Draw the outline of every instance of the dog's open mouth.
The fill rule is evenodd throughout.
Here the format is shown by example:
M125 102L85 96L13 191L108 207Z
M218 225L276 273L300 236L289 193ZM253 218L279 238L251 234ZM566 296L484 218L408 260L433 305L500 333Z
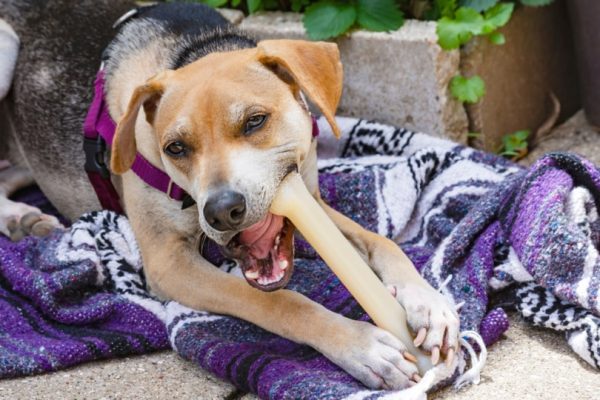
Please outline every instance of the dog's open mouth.
M292 275L293 269L294 248L293 244L294 226L287 218L268 213L263 219L236 235L226 247L226 252L241 263L241 267L245 277L249 284L264 291L273 291L284 287L289 281Z

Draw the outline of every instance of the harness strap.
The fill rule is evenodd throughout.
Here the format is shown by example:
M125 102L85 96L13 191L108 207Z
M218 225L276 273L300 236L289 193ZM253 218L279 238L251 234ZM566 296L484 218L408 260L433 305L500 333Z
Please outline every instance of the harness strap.
M103 209L108 209L123 214L123 210L119 200L119 197L110 178L110 173L105 162L106 143L99 131L107 133L115 127L112 120L103 115L105 111L103 95L103 74L99 72L95 82L94 98L86 116L83 127L84 139L83 146L86 159L84 168L99 200Z
M106 149L111 147L117 126L108 113L108 108L104 98L104 73L101 69L97 75L94 86L94 97L85 119L83 128L84 134L84 149L86 156L85 169L103 208L123 213L122 207L120 206L119 197L110 178L110 172L105 162ZM165 172L155 166L138 152L131 168L134 173L148 185L167 194L170 199L181 201L188 195L183 189L171 180Z
M103 209L114 211L120 214L124 214L124 211L121 206L119 196L115 188L110 179L104 178L101 173L93 171L86 171L88 178L94 189Z

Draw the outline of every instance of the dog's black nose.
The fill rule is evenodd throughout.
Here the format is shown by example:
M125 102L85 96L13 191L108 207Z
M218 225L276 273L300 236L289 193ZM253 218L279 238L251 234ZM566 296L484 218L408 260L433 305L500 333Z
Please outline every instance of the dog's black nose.
M245 197L240 193L230 190L221 190L211 195L208 199L203 210L204 215L208 223L215 229L221 231L234 230L243 222L246 211L246 204Z

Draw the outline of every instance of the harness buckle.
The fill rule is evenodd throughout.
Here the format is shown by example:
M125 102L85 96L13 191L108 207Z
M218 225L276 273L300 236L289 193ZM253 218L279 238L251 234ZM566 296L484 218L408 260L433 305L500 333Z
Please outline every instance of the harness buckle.
M169 179L169 181L166 193L168 198L171 200L175 201L174 197L172 195L172 191L174 183L172 179Z
M106 147L106 143L102 137L99 135L95 138L84 137L83 148L86 157L84 168L87 172L98 172L105 179L109 179L110 175L110 172L105 162Z

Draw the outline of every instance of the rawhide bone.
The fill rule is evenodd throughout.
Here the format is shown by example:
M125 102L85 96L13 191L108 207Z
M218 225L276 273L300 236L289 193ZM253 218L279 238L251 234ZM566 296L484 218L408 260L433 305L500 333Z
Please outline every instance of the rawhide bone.
M407 325L405 311L339 230L307 189L300 175L296 172L292 172L283 180L271 205L271 212L278 215L287 217L291 221L318 253L375 323L379 327L388 331L400 339L406 347L408 351L416 357L419 371L422 375L432 367L430 358L414 346L413 341Z

